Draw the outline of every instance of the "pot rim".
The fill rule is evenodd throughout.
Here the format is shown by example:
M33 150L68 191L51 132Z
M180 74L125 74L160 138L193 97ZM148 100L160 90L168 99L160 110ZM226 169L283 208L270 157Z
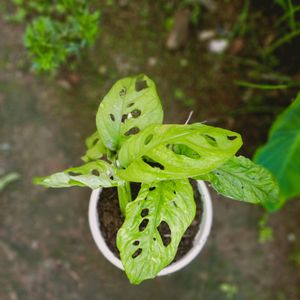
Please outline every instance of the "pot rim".
M203 211L201 215L201 220L198 231L193 242L193 246L186 255L177 261L169 265L159 272L158 275L159 276L167 275L175 272L185 267L197 256L204 246L210 233L212 222L213 212L211 198L210 194L206 185L203 181L197 180L197 186L199 193L200 191L203 207ZM115 256L111 250L108 247L102 234L100 229L100 225L98 217L97 205L101 195L102 188L99 188L92 191L90 198L88 215L89 219L89 224L92 235L95 242L98 248L105 258L118 268L124 271L124 269L121 260Z

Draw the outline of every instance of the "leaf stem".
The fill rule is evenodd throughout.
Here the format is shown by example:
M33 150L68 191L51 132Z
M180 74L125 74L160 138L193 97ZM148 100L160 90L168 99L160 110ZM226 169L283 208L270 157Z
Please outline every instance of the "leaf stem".
M122 215L125 216L126 207L128 203L132 201L131 193L130 182L126 181L122 181L118 186L117 188L118 192L119 205Z

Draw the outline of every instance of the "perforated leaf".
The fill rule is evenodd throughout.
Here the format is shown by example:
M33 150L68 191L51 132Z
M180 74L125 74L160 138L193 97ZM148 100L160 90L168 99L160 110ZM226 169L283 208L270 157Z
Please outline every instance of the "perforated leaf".
M118 232L117 239L117 244L125 271L131 283L137 284L146 279L153 278L166 266L174 259L180 241L184 233L195 217L195 203L193 195L193 190L188 180L182 180L157 182L151 185L143 184L137 198L132 202L127 205L125 222ZM162 227L165 227L166 236L161 237Z
M87 150L85 154L82 158L83 161L87 162L99 159L105 154L106 154L107 150L101 139L100 139L98 131L97 131L87 138L85 143L86 143Z
M242 144L241 138L239 134L231 131L198 123L190 125L151 125L138 134L126 141L120 150L118 158L121 167L118 171L118 175L125 180L136 182L149 182L168 179L177 179L191 177L207 173L215 169L225 162L235 154Z
M145 75L140 75L135 77L129 77L118 81L104 98L100 105L96 118L97 128L104 144L109 149L114 151L119 149L119 148L126 139L140 131L150 124L158 124L162 123L163 117L163 113L160 100L157 94L154 82Z
M116 186L117 182L113 178L113 172L110 165L103 161L96 161L94 162L90 162L84 165L78 167L70 168L64 171L53 174L49 176L43 177L39 177L34 179L34 183L48 187L60 188L64 187L79 186L83 187L86 186L95 189L101 187L105 187Z
M280 193L281 205L286 200L300 195L300 117L300 92L296 99L277 119L272 126L267 143L257 151L254 158L257 163L265 167L272 172L275 177L278 181L280 189Z
M205 175L201 175L199 179L210 181L214 189L219 193L225 196L233 199L256 204L261 204L269 210L272 211L277 207L279 200L279 189L275 179L269 171L244 157L240 156L238 157L234 157L230 159L220 167L213 171Z

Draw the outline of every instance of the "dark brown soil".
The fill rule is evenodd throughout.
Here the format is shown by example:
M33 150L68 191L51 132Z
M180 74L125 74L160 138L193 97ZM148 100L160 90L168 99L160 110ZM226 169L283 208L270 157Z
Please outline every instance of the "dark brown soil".
M100 199L98 203L98 212L100 223L100 229L109 248L113 252L116 257L120 258L120 255L116 245L116 239L117 233L119 229L122 225L124 218L121 213L119 208L118 197L116 188L107 188L102 191ZM202 210L202 206L201 197L196 187L196 181L191 181L194 191L194 196L196 203L196 214L195 218L192 223L188 228L185 233L179 245L178 250L173 262L177 261L189 252L193 245L193 241L198 230L201 219ZM169 230L168 226L164 226L160 228L160 232L164 243L164 236L166 240L169 239ZM138 193L140 187L139 184L131 184L132 195L134 199Z

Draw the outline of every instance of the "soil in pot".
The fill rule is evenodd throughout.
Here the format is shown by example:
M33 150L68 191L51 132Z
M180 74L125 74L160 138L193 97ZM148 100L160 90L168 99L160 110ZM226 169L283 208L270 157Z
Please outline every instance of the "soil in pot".
M113 252L116 257L120 258L120 255L116 245L116 238L118 230L122 226L124 219L120 211L119 207L117 189L115 188L106 188L102 190L97 208L100 224L100 229L109 249ZM194 192L194 196L196 203L196 216L192 223L186 231L179 245L178 250L173 262L177 261L190 251L193 245L193 241L198 231L201 220L202 210L202 203L201 196L197 188L196 181L191 180ZM168 226L161 226L160 231L164 243L168 243L168 241L170 234ZM140 184L131 183L132 198L135 199L140 188Z

